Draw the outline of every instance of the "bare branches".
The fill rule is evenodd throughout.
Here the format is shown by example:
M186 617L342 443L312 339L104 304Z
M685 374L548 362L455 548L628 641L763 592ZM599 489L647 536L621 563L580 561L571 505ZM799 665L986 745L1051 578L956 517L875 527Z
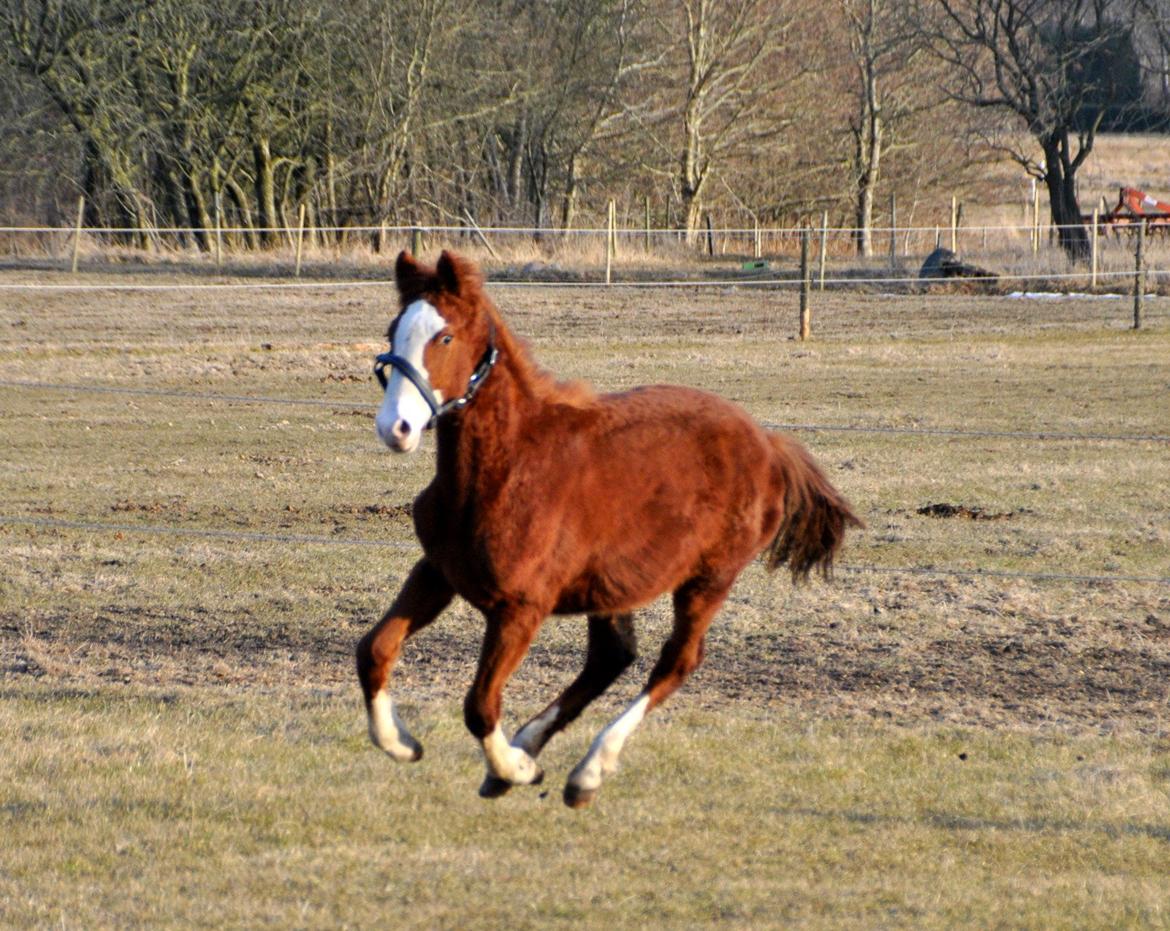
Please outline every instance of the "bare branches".
M1 139L0 210L13 210L15 164L34 161L61 203L83 190L91 207L90 220L142 230L141 241L156 227L243 226L246 244L277 243L277 233L305 208L311 227L342 227L389 222L427 223L471 213L482 221L569 228L613 195L640 209L648 194L661 221L697 230L704 210L779 219L826 208L868 230L879 186L912 201L968 164L960 116L972 113L988 134L1008 118L1036 142L1004 149L1050 186L1067 221L1077 213L1061 191L1089 155L1111 92L1109 68L1124 10L1135 8L1145 27L1139 45L1148 76L1165 84L1161 106L1170 112L1168 0L794 0L258 0L8 0L0 15L0 120L21 130ZM942 84L949 93L945 120L935 116ZM207 247L205 234L188 241Z
M1087 256L1087 244L1076 194L1075 174L1090 153L1105 112L1117 92L1112 82L1091 67L1094 58L1124 31L1126 6L1107 0L933 0L940 15L930 35L936 55L949 67L951 96L974 107L1010 112L1025 126L1045 156L1041 163L1025 152L1013 152L1013 158L1044 181L1049 191L1052 216L1065 249L1073 257Z

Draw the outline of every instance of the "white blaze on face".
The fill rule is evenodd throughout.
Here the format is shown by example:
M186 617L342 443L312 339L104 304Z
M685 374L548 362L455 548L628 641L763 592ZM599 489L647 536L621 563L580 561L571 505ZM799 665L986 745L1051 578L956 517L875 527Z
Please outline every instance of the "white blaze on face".
M400 452L410 452L418 447L425 426L432 416L431 409L417 387L398 370L387 366L388 381L383 404L376 418L376 430L380 439L393 450ZM395 329L391 351L409 362L429 381L429 374L423 364L424 351L428 343L446 326L446 322L433 305L421 299L413 302L404 310ZM435 391L436 396L441 399L441 392Z

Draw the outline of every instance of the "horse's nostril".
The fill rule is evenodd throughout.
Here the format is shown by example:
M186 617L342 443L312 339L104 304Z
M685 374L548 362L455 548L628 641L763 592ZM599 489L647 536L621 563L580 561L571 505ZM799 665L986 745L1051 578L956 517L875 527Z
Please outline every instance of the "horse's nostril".
M411 434L411 426L409 422L401 418L394 422L392 429L392 433L395 438L401 440L405 438Z

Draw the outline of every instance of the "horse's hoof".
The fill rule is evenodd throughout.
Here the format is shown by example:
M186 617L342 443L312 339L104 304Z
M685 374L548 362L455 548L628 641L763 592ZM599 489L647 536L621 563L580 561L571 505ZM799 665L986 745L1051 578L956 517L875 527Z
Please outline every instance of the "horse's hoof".
M484 779L479 788L478 793L481 798L488 799L498 798L504 795L512 788L512 784L489 773Z
M571 782L566 784L563 795L564 802L569 808L579 809L587 807L594 801L598 793L598 789L585 789Z
M504 795L515 785L490 773L485 776L478 791L480 798L493 799ZM538 767L536 775L527 785L538 785L542 783L545 775L543 769Z
M423 750L422 745L412 741L408 744L400 744L396 746L384 747L375 740L374 745L397 763L415 763L423 758Z

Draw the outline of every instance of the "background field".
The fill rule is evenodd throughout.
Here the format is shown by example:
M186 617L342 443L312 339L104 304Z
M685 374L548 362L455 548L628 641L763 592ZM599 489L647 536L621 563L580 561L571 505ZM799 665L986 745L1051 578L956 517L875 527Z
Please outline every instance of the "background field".
M478 650L479 621L461 605L407 648L395 685L429 754L418 767L395 767L366 744L351 645L385 606L414 558L408 503L430 476L430 454L394 459L374 442L371 361L393 307L392 287L326 285L306 290L0 291L0 393L4 407L0 512L0 924L81 927L138 925L489 926L898 925L1127 926L1170 922L1163 867L1170 852L1170 407L1170 314L1157 298L1134 333L1125 300L829 293L816 298L813 342L794 342L795 296L740 287L657 290L496 286L497 303L547 367L610 391L653 380L696 384L735 399L766 423L793 425L870 525L851 537L835 582L796 588L754 566L745 573L711 635L708 661L684 692L638 734L592 812L562 811L558 785L611 710L639 689L668 622L662 603L643 613L641 662L546 755L551 785L488 804L475 797L481 763L457 716ZM583 637L579 621L550 621L508 693L511 723L535 709L577 669ZM161 271L146 277L87 274L81 284L206 284ZM59 280L25 271L3 274L0 284Z

